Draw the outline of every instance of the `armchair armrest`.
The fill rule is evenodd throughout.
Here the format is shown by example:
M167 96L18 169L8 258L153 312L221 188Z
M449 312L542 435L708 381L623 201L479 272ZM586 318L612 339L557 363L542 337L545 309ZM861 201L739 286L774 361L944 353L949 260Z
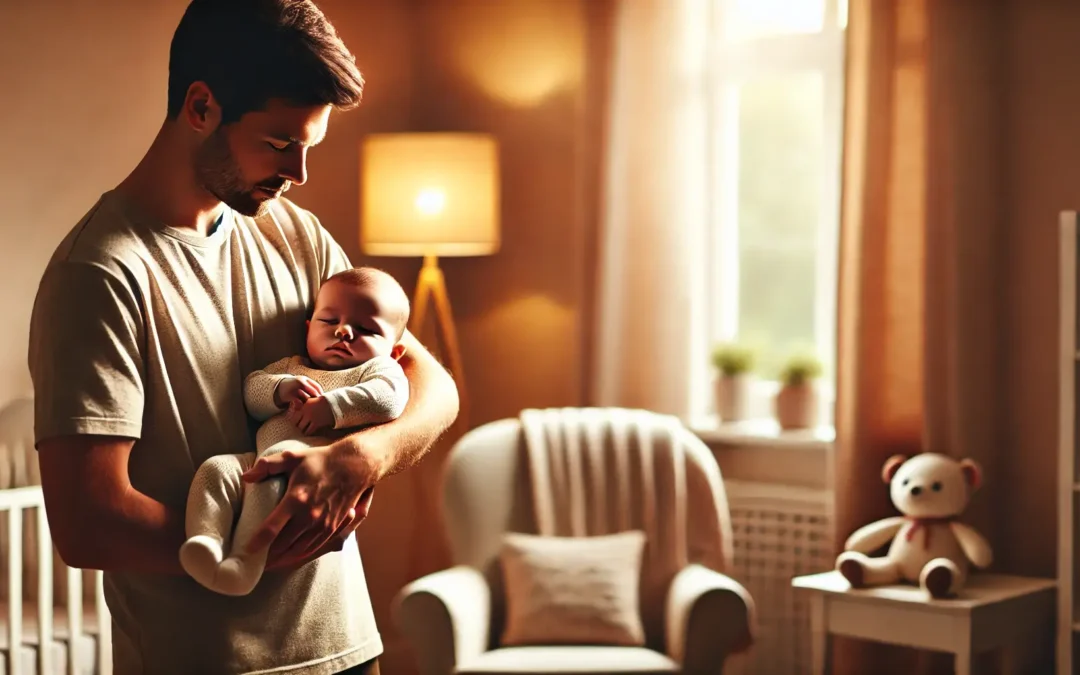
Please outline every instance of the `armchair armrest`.
M730 577L697 564L691 564L679 572L673 580L667 597L666 616L666 641L668 656L681 665L684 673L717 673L728 656L745 650L752 645L755 620L753 599L745 588Z
M478 570L467 566L455 566L417 579L403 588L395 599L394 618L397 627L411 644L422 675L448 675L462 662L487 651L489 639L490 613L490 590L486 580Z

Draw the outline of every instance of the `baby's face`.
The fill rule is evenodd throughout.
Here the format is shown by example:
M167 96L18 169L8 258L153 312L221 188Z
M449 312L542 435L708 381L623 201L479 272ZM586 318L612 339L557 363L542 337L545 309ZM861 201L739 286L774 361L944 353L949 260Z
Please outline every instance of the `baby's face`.
M376 289L371 287L358 287L336 281L323 285L319 292L312 318L308 323L306 346L309 358L318 367L329 370L338 370L357 366L376 356L393 355L397 341L397 330L388 316L393 309L380 302Z

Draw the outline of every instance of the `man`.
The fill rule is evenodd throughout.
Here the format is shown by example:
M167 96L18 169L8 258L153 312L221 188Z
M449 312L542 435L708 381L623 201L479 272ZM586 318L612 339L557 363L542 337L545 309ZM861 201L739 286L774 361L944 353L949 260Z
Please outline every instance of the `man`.
M265 576L249 597L228 597L208 591L183 574L177 554L184 539L184 502L194 470L211 455L252 451L254 426L243 407L241 383L250 371L303 350L304 320L322 281L351 264L314 217L281 196L291 185L306 182L306 153L323 138L331 110L352 108L360 102L363 80L332 26L309 0L193 0L175 32L170 55L167 119L141 162L116 188L105 193L58 247L41 280L33 311L29 359L36 400L36 435L48 518L59 553L72 566L105 570L106 598L114 619L114 658L116 675L267 673L317 675L342 672L374 673L382 649L353 532L366 515L375 482L414 463L456 418L458 401L454 382L411 334L402 361L412 395L401 418L309 451L256 466L247 478L289 473L288 494L264 525L261 536L273 542ZM345 500L353 509L333 508Z

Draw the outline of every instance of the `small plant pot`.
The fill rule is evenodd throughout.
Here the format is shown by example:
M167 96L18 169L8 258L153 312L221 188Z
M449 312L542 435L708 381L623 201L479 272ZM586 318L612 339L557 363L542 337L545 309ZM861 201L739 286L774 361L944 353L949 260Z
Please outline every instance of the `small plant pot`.
M717 375L715 382L716 412L721 422L735 422L747 420L750 415L750 401L753 378L751 374L729 375Z
M782 429L789 430L812 428L818 426L819 406L819 395L816 387L810 383L782 386L775 398L775 413L777 421Z

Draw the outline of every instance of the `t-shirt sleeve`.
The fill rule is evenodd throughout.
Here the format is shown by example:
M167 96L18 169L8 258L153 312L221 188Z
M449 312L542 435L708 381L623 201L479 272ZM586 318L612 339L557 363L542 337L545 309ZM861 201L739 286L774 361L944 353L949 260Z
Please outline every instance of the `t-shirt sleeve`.
M34 389L35 409L35 443L51 437L66 435L104 435L140 438L144 405L143 366L144 327L140 305L130 285L122 276L94 263L53 262L47 269L41 280L35 300L31 320L28 361Z

